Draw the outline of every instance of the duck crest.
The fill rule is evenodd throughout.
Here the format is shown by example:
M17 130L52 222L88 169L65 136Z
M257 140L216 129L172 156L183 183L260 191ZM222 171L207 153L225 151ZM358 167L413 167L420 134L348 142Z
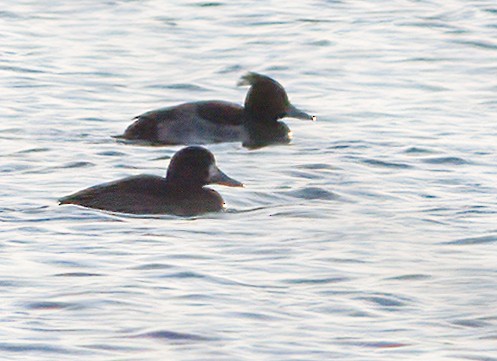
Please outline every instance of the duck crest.
M236 85L241 86L250 86L255 84L261 81L268 80L275 81L270 78L266 76L253 72L248 72L248 73L241 77Z

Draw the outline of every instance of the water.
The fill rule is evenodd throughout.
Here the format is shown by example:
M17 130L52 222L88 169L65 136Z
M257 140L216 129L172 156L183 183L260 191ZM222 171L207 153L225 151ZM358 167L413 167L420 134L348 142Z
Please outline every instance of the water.
M47 2L3 0L0 16L0 201L0 360L427 360L497 360L496 174L497 6L494 1L233 1L56 1ZM135 115L151 109L189 100L223 99L242 103L247 89L234 85L247 70L270 75L284 84L294 105L318 116L318 123L287 120L295 135L292 144L248 151L236 143L210 145L222 170L247 185L244 189L215 187L227 201L228 212L191 218L126 216L69 206L59 207L55 199L88 186L138 173L164 174L170 156L181 147L141 147L118 143L109 136L121 133Z

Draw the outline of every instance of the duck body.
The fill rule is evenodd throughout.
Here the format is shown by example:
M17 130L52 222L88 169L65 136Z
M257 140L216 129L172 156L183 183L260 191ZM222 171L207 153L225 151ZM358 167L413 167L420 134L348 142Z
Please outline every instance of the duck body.
M152 143L168 145L183 144L203 144L240 141L242 134L242 125L244 118L244 109L240 105L222 101L201 101L182 104L150 111L136 117L136 121L127 128L121 137L125 139L146 141Z
M297 109L289 102L285 89L276 81L266 76L255 73L249 73L240 79L239 85L250 85L243 107L234 103L222 101L204 101L187 103L150 111L135 118L135 122L128 127L120 138L136 141L149 142L153 144L203 144L225 142L242 142L243 146L250 148L255 148L272 144L285 144L291 141L291 132L286 124L277 120L286 117L293 117L301 119L316 119Z
M221 211L225 205L220 193L208 188L190 189L179 188L169 185L165 178L152 175L138 175L91 187L66 197L60 199L60 204L76 204L85 207L115 212L134 214L170 214L182 216L190 216L203 213Z
M221 211L224 207L224 201L220 194L212 189L203 186L214 183L237 187L243 186L241 183L229 177L217 168L213 155L203 147L187 147L177 152L172 159L166 177L150 175L137 175L91 187L60 199L58 204L74 204L86 207L116 212L135 214L171 214L181 216L191 216L209 212Z

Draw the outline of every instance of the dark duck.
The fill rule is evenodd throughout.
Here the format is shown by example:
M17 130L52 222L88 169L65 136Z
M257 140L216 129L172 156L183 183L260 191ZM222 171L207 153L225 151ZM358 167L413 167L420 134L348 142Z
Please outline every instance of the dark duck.
M218 192L205 186L209 184L218 184L235 187L242 187L243 184L227 176L216 165L214 155L208 150L199 146L190 146L180 150L172 157L165 177L150 175L138 175L91 187L60 199L59 204L74 204L86 207L116 212L135 214L170 214L182 216L192 216L204 213L220 211L224 208L224 200Z
M279 120L286 117L310 120L316 120L316 118L298 109L290 103L286 92L281 84L267 76L251 72L241 78L238 85L250 85L243 107L235 103L220 101L207 101L191 102L150 111L136 117L135 122L131 124L119 138L155 144L173 145L178 144L202 144L241 141L244 147L255 148L273 144L284 144L289 143L292 137L291 132L287 125Z

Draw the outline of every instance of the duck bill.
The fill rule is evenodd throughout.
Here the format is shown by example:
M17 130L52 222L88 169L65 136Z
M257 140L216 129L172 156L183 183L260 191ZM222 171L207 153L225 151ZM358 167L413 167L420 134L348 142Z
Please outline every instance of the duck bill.
M291 104L289 104L286 110L286 117L294 118L299 119L315 121L317 120L316 116L312 115L300 110Z
M214 184L218 184L226 186L235 187L243 187L244 185L240 182L228 176L215 166L211 166L209 170L209 183Z

